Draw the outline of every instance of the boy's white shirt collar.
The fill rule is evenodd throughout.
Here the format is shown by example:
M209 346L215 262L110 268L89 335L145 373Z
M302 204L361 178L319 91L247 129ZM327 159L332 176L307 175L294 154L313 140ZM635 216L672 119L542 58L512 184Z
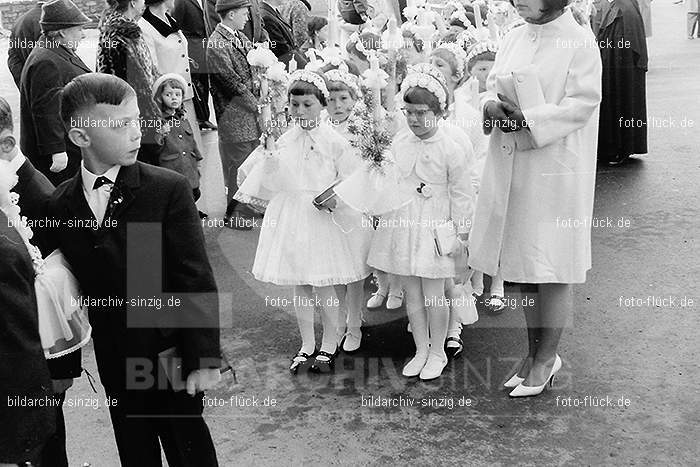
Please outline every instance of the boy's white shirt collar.
M94 184L97 178L103 176L115 183L121 166L117 165L113 166L109 169L102 175L96 175L89 171L85 166L83 161L81 164L81 175L83 184L83 188L86 192L90 193L93 189Z

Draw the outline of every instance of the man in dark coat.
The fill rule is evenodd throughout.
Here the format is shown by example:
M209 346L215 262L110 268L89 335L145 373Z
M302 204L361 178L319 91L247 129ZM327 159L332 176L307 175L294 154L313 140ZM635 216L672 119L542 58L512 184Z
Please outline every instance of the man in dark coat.
M250 229L252 213L249 209L234 200L233 196L237 190L237 170L253 150L258 146L261 133L258 120L258 105L259 91L254 84L251 68L246 57L252 46L242 32L246 22L250 0L217 0L217 12L222 19L210 37L207 52L208 61L210 66L213 102L219 127L219 149L227 192L226 226L239 229Z
M204 392L219 381L220 354L217 288L206 252L201 224L187 179L175 172L136 161L141 139L136 93L126 82L112 75L93 73L77 77L65 87L61 97L61 116L69 137L81 150L83 158L79 173L56 189L48 206L49 216L66 225L73 221L73 228L57 228L52 237L69 263L87 301L100 380L112 402L109 408L121 464L127 467L161 465L161 444L170 465L217 466L216 454L209 430L202 417ZM122 126L88 126L80 122L124 121Z
M217 129L210 121L209 99L210 87L208 66L206 60L206 42L219 20L215 10L215 0L176 0L172 15L180 26L188 42L188 55L193 64L191 71L192 82L195 88L194 105L198 121L202 130ZM205 12L203 9L203 5L207 7Z
M12 172L17 174L17 183L13 190L19 197L18 204L22 216L26 217L33 230L32 243L38 247L45 258L50 253L48 245L52 242L46 238L46 230L40 227L45 223L47 204L55 188L48 179L32 165L20 151L16 144L10 106L4 99L0 98L0 163L5 162ZM73 384L73 379L81 375L81 350L76 350L64 356L47 360L52 382L52 409L55 413L56 431L47 441L42 452L43 465L50 465L54 467L68 467L66 447L66 432L62 405L65 398L67 389Z
M272 4L263 1L261 5L261 9L264 27L268 35L270 43L270 48L278 59L286 65L290 62L291 58L294 57L297 64L298 69L303 68L308 62L307 58L303 54L296 45L292 33L292 28L282 17L274 5L281 3L276 0Z
M44 38L29 56L22 71L20 87L20 148L25 155L55 186L77 173L80 161L80 151L66 139L64 130L59 116L58 105L60 90L74 77L91 71L75 52L84 35L81 27L91 21L69 0L58 0L44 4L41 22Z
M11 31L8 52L8 67L18 88L20 87L21 72L27 59L41 35L41 28L39 23L42 10L43 0L36 3L33 7L18 18Z
M614 0L611 2L603 1L597 40L600 48L602 63L602 98L600 110L598 150L598 160L603 164L616 165L622 163L632 154L647 154L647 144L646 76L648 60L644 26L636 0Z

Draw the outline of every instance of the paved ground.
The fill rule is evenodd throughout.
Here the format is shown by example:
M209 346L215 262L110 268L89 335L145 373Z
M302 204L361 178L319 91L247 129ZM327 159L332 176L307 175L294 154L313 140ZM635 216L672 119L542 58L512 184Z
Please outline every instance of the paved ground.
M339 357L340 371L329 377L290 376L284 367L299 345L292 310L267 305L265 298L285 296L287 291L257 283L250 272L258 234L205 226L209 251L221 290L228 294L222 312L224 349L237 370L237 382L210 393L206 413L222 465L324 464L550 464L595 465L697 464L699 431L698 350L698 219L700 167L696 152L700 146L700 40L685 40L685 6L657 0L653 4L654 36L649 39L648 112L655 125L649 128L650 154L619 168L599 170L594 217L600 221L593 234L594 267L586 284L575 288L576 309L573 325L564 335L560 351L565 363L552 391L530 400L510 400L500 386L519 357L525 353L525 330L521 311L517 308L497 317L485 316L462 333L466 346L463 358L450 365L441 379L429 384L405 380L399 372L412 347L403 311L367 313L365 346L359 355ZM71 465L87 462L99 467L117 465L115 447L101 388L94 395L83 377L68 394L71 401L83 403L97 397L100 409L66 407ZM378 396L414 401L415 406L390 409L362 407L362 398ZM17 110L17 94L3 66L0 90ZM210 161L217 161L215 133L204 136ZM586 401L610 398L613 407L582 407ZM261 406L237 407L235 401L256 396ZM96 376L93 352L88 346L84 365ZM218 175L216 163L206 167L204 186ZM207 207L214 218L221 213L222 203L210 200ZM453 407L423 407L444 401ZM522 297L509 289L510 298L520 301ZM636 307L634 298L645 301Z

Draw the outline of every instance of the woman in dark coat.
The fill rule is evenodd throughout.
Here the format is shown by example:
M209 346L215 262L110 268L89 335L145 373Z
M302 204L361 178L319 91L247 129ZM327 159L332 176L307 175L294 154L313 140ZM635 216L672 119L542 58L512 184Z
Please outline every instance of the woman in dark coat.
M84 35L83 26L91 21L70 0L60 0L44 4L40 23L43 31L43 37L31 52L23 67L20 82L20 148L25 155L55 186L73 176L78 170L81 158L79 149L67 140L63 124L59 114L59 95L62 88L75 77L91 71L75 52Z
M598 150L598 159L602 164L615 165L622 163L632 154L647 154L646 76L648 60L644 25L637 1L631 0L612 0L612 2L603 1L599 31L597 33L597 41L600 47L603 70L602 83L602 100L600 110Z
M100 35L97 53L97 72L114 75L127 81L136 91L141 118L142 139L138 159L148 163L157 163L156 127L159 117L157 107L151 96L151 89L159 74L137 21L142 15L145 9L145 0L107 0L108 6L99 23Z

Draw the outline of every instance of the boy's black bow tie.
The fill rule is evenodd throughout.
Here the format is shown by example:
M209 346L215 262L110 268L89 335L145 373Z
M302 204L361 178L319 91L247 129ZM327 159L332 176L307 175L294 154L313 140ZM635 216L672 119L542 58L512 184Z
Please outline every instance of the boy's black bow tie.
M94 190L98 189L104 185L112 185L115 183L108 178L104 176L99 176L95 181L93 186L93 190Z

